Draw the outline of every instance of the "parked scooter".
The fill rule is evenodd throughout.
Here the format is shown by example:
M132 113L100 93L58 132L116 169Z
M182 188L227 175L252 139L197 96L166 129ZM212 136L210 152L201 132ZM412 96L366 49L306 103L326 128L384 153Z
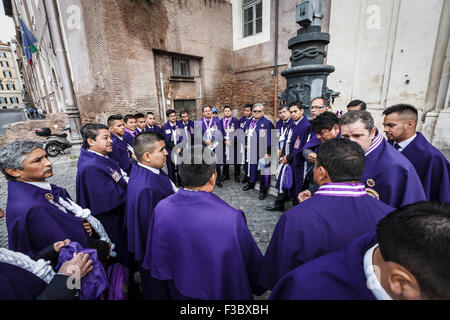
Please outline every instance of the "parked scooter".
M39 136L47 137L47 139L44 143L45 150L49 156L54 157L60 154L65 154L64 150L68 149L68 148L72 147L71 143L67 139L67 133L52 134L50 128L35 129L35 134ZM70 126L66 126L62 131L66 131L71 132Z

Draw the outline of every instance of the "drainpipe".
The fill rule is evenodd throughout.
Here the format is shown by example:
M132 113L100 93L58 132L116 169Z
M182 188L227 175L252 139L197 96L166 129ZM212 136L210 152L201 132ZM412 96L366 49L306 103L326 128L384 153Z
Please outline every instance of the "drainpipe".
M279 17L279 0L275 0L275 39L274 60L274 107L273 114L274 124L276 123L277 117L278 95L278 39Z
M63 87L63 93L65 100L66 111L71 129L71 143L74 145L81 145L82 143L80 114L78 108L71 75L67 56L67 52L64 45L63 38L59 21L58 7L56 1L57 0L44 0L47 11L49 24L53 40L53 45L57 60L58 69Z

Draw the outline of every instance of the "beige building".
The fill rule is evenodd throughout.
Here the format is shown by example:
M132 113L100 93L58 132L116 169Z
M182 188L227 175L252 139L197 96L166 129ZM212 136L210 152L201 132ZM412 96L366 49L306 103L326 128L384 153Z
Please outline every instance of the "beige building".
M24 109L25 107L23 93L23 84L17 61L16 50L11 43L4 43L0 41L0 109Z
M195 119L200 115L200 106L206 103L219 107L231 104L237 117L245 103L264 102L269 117L273 114L277 95L284 91L286 83L280 72L290 67L291 51L287 48L288 40L296 35L299 28L295 21L296 6L301 0L167 0L163 1L131 0L66 0L57 2L76 95L82 121L104 121L110 114L153 111L162 122L167 108L187 109ZM348 102L354 99L365 100L378 125L382 129L382 110L396 103L409 103L418 108L421 114L419 128L440 149L450 149L449 67L450 1L444 0L323 0L322 31L330 33L331 41L328 47L327 62L337 70L328 77L328 88L342 93L334 102L334 110L344 110ZM30 86L35 103L43 105L49 112L64 111L61 85L52 50L52 39L47 27L45 1L25 0L4 0L6 13L13 16L17 26L19 13L38 40L39 53L35 55L35 68L27 69L25 82Z

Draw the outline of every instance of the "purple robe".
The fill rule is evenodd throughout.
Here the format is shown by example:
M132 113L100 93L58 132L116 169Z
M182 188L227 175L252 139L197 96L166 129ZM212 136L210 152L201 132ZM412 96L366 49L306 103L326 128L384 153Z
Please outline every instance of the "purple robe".
M343 247L359 235L370 232L375 232L377 223L389 213L395 209L367 195L363 184L330 183L321 186L313 197L292 208L281 216L276 226L266 253L259 277L259 284L268 289L272 289L276 282L286 273L298 266L318 257Z
M246 224L245 216L242 211L234 209L215 194L201 191L189 191L181 188L177 193L161 201L154 210L154 219L151 232L152 236L148 240L151 245L151 258L147 252L144 261L144 267L150 270L153 277L162 280L173 280L173 285L179 293L171 298L185 297L199 299L253 299L252 293L259 295L264 292L256 284L257 276L262 259L262 255L253 238Z
M259 154L260 150L259 137L264 138L264 134L267 138L267 143L266 148L263 153L270 154L271 146L271 130L275 128L271 121L264 117L261 117L256 123L252 119L246 131L247 141L247 153L249 149L250 151L250 159L247 154L247 161L246 165L248 168L248 175L250 179L250 183L254 183L257 181L261 181L265 183L265 187L268 188L270 176L268 175L262 175L258 170L258 161L260 158ZM248 136L248 133L254 123L255 125L255 128L251 137Z
M123 140L131 146L133 147L134 145L134 139L137 134L138 134L137 129L135 132L129 131L131 130L126 129L126 131L123 137Z
M291 165L293 173L294 182L294 186L291 192L294 199L297 199L298 195L301 191L303 185L303 181L304 169L305 162L302 156L302 151L308 143L308 136L311 132L311 125L309 121L306 117L303 117L297 125L295 125L295 121L292 125L292 131L291 135L289 139L289 153L292 154L292 161Z
M244 115L239 121L239 125L241 129L242 129L245 133L253 117L247 118ZM248 165L244 164L247 160L247 155L244 147L242 157L244 170L245 172L245 176L249 175L248 174ZM244 140L244 146L245 144L245 138Z
M393 207L398 208L420 201L426 201L426 197L419 177L411 162L400 153L385 140L381 135L377 135L369 148L366 152L365 169L363 174L362 181L366 186L368 193Z
M59 203L60 196L65 200L70 199L66 190L51 184L52 191L46 190L30 184L22 182L8 181L8 198L6 210L6 222L8 233L9 249L15 251L21 252L30 256L40 251L56 242L68 239L78 242L84 246L87 246L87 239L88 235L83 226L83 219L75 217L72 213L66 213L50 202Z
M278 120L275 127L277 130L277 135L279 139L279 145L278 149L282 151L281 156L286 156L292 152L291 144L289 140L289 135L293 136L291 131L294 124L294 121L290 118L286 123L282 120ZM284 165L280 168L280 172L277 179L275 188L280 191L280 186L282 182L281 180L283 176L282 172L285 170Z
M128 250L133 253L136 261L142 260L146 250L146 245L149 228L155 206L163 199L173 194L174 192L170 179L161 170L159 175L147 169L135 164L132 168L127 192L126 209L128 244Z
M90 209L93 216L100 220L112 242L116 244L116 248L120 249L120 244L122 241L122 231L124 219L124 208L126 196L127 184L121 175L119 163L112 159L104 157L81 148L81 152L78 162L78 168L76 178L76 190L77 202L81 207Z
M194 144L194 121L192 120L188 120L188 123L186 124L182 121L181 120L177 122L178 126L183 130L184 130L185 135L190 142L190 146Z
M177 122L174 126L169 121L163 125L162 129L165 139L166 149L168 153L167 162L168 177L175 183L176 181L176 171L177 167L172 160L172 155L173 147L182 141L181 131L183 131ZM175 142L172 135L172 134L174 132L176 132Z
M376 243L376 236L373 234L365 234L353 240L351 243L340 250L328 254L296 268L282 277L273 290L269 299L274 300L375 300L375 295L367 288L367 279L364 272L363 265L363 258L366 250Z
M426 139L421 133L417 133L416 138L405 147L401 152L414 166L418 174L423 186L427 200L428 201L435 201L450 202L450 164L442 153L426 140Z
M162 129L160 129L162 128L156 125L152 126L151 125L150 127L147 123L145 131L146 132L163 133Z
M113 150L108 156L118 162L120 166L123 170L124 171L128 173L130 172L131 167L130 163L131 153L128 149L128 143L124 140L119 138L115 135L111 133L111 137L113 141Z
M0 300L35 300L40 293L47 287L47 283L32 273L24 269L17 266L6 263L0 262Z
M238 152L240 152L238 145L236 143L238 138L234 138L232 144L234 147L234 152L233 159L231 159L231 156L227 161L227 153L230 152L231 154L231 148L229 152L228 149L225 145L225 138L227 134L225 130L227 129L229 130L229 134L231 137L238 128L239 130L239 122L236 118L232 117L231 118L230 122L224 122L226 118L220 119L220 125L219 129L221 132L223 136L224 145L223 146L223 164L232 164L232 165L237 163L237 156Z

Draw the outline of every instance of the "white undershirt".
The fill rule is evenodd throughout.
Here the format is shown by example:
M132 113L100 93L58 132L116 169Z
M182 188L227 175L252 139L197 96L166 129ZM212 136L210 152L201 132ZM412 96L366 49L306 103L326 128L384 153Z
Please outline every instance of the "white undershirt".
M373 263L373 256L374 250L378 247L377 243L368 250L366 252L363 259L364 271L367 280L366 284L369 289L377 300L393 300L384 289L380 283L375 273Z
M108 158L108 156L106 156L97 152L93 151L89 149L87 151L98 155L103 157Z
M30 184L43 189L51 191L52 189L50 183L44 182L24 182Z
M143 168L147 169L158 175L160 174L160 169L158 169L144 165L138 162L138 165L142 167ZM179 190L178 189L169 177L169 181L171 182L172 188L173 189L175 193Z
M401 147L397 150L401 152L402 151L416 138L417 134L413 134L415 135L413 136L412 137L408 139L398 143L399 142L395 142Z

